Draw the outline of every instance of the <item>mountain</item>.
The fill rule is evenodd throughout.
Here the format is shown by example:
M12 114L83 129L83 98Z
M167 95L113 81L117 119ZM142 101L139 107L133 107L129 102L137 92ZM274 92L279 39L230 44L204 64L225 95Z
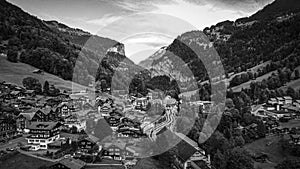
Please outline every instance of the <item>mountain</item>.
M298 0L277 0L272 3L268 5L261 10L256 13L250 17L253 20L258 20L267 19L271 17L273 18L287 14L292 13L298 13L300 10L300 1Z
M166 50L167 47L163 47L161 48L152 55L139 63L139 66L143 67L147 69L149 69L151 66L153 61L158 59L162 57L165 54Z
M187 65L194 75L197 80L202 82L208 80L206 69L207 65L203 65L202 61L196 58L192 51L187 48L196 49L200 48L203 55L202 59L210 59L211 53L214 50L209 47L213 46L218 53L221 59L227 78L230 73L237 73L245 71L264 62L271 61L271 64L275 65L279 64L283 67L293 64L291 68L296 66L297 62L292 63L288 61L287 57L292 55L291 60L299 53L298 48L300 26L299 3L297 0L277 0L272 3L248 18L242 18L235 21L225 21L204 29L203 32L206 36L201 38L202 31L192 31L183 34L174 40L167 48L163 55L156 59L151 58L140 63L149 63L147 60L152 60L151 66L145 64L141 64L150 70L154 74L161 74L169 72L177 75L179 80L189 81L190 75L186 75L186 71L182 71L182 65Z
M25 63L47 72L58 76L66 80L71 80L80 84L87 85L91 83L95 80L99 66L103 58L108 57L113 53L123 53L122 55L128 60L125 55L124 48L115 48L116 46L120 46L120 43L114 40L93 35L88 32L78 29L72 28L56 21L44 21L23 11L22 9L4 0L0 0L0 35L1 53L7 53L9 58L12 52L13 54L16 50L18 54L18 61ZM127 64L123 65L125 70L127 66L132 67L136 66L132 62L128 61Z

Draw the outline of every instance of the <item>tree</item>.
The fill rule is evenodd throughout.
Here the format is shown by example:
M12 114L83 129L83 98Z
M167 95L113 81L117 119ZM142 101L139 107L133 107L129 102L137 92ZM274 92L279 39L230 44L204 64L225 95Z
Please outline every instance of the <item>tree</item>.
M29 90L33 90L36 92L34 93L41 94L42 92L42 86L38 79L36 79L32 77L26 77L28 78L24 78L22 82L23 86L27 89Z
M237 146L241 147L245 145L245 141L243 137L241 136L237 136L236 138L235 136L234 142L235 146Z
M8 50L7 55L7 60L11 62L16 62L14 63L18 62L18 52L14 50L10 50L12 49Z
M299 160L295 160L289 159L287 160L286 160L276 166L275 169L299 169L300 167L300 162Z
M244 148L236 147L236 148L229 150L228 155L227 154L228 159L226 169L254 169L254 167L252 159L250 155Z
M295 91L292 87L288 87L287 92L286 90L287 94L288 95L294 98L295 92Z
M43 89L43 93L46 95L50 94L49 93L49 83L50 82L46 81L44 83Z
M265 137L266 135L266 131L267 133L266 128L266 127L262 120L259 120L257 123L258 127L257 128L257 133L259 137Z
M300 78L300 74L298 69L296 69L294 73L295 73L295 79L299 79Z
M213 156L212 165L217 169L225 169L226 167L226 159L224 155L218 150L217 149L217 153Z

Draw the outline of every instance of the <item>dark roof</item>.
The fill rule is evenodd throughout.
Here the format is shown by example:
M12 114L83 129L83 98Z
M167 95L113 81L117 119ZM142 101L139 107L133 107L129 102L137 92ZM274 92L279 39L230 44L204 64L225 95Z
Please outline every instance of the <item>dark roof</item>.
M178 157L184 161L186 161L193 155L197 152L198 145L195 145L198 143L196 143L192 140L190 139L186 136L180 133L176 133L177 136L181 139L183 139L177 144L176 148L177 146L178 152Z
M34 117L35 113L36 112L31 112L33 113L21 113L17 116L19 117L23 116L24 117L28 120L30 120Z
M27 128L32 129L41 129L50 130L58 126L59 122L32 122L30 126Z
M57 163L59 163L71 169L81 169L86 165L85 162L82 161L77 159L71 158L65 158L61 160Z
M91 142L94 143L98 142L99 140L100 139L92 135L89 135L88 137L81 140L80 141L86 140Z

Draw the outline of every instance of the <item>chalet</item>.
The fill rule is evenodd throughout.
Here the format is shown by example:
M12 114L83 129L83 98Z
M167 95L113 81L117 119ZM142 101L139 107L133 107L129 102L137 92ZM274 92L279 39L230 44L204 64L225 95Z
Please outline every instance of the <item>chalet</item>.
M169 109L177 105L177 101L175 99L171 98L167 98L169 97L165 98L163 101L163 104L166 109Z
M293 102L293 105L299 108L300 108L300 100L295 100L295 102Z
M103 147L104 151L103 152L103 156L106 157L116 160L124 160L126 158L125 155L128 152L129 155L131 153L128 151L126 149L126 143L122 142L115 142L113 143L105 143Z
M64 120L64 126L68 128L69 129L73 127L76 127L77 128L77 132L81 132L79 131L87 129L86 128L86 121L84 120L80 120L77 115L73 114L75 115L72 115L68 117L67 116Z
M70 116L74 110L74 105L71 104L67 102L63 102L57 106L59 115L64 118Z
M300 112L300 108L297 107L293 105L285 105L283 106L282 107L283 111L288 112L292 115L293 114L299 113Z
M146 109L147 108L148 100L147 98L138 98L134 101L133 105L134 103L135 109L140 110Z
M277 99L277 102L279 105L283 105L285 102L284 98L280 97L275 98Z
M108 104L104 104L104 105L98 108L100 114L105 117L105 116L109 116L110 111L111 113L111 108Z
M32 118L31 121L40 122L56 121L58 118L58 116L55 110L49 107L41 109L39 109L34 108L33 110L30 110L36 113L35 114Z
M92 135L91 135L88 137L83 139L78 142L78 145L81 150L87 151L91 149L96 145L99 140L98 138Z
M60 137L60 123L58 122L32 122L30 126L28 127L29 129L29 133L30 135L26 138L29 144L33 149L34 150L43 149L47 149L48 148L48 144L53 142L59 139Z
M35 95L35 91L33 90L26 90L24 93L25 97L34 97Z
M289 105L293 104L293 100L292 97L288 96L284 96L283 99L284 97L284 103L285 105Z
M277 104L277 99L275 98L270 98L268 101L268 103L272 105Z
M204 163L206 166L210 167L210 156L205 154L205 151L199 148L197 143L192 140L183 134L179 133L176 133L176 134L181 140L177 145L178 152L175 156L174 154L174 159L175 159L172 165L172 168L177 169L196 169L201 168L196 164L200 163Z
M43 74L43 71L39 69L35 69L37 70L33 70L32 73L39 74Z
M70 158L65 158L61 160L54 164L49 167L51 169L83 169L85 167L86 163L78 159Z
M278 119L284 117L288 116L291 117L296 115L296 113L289 111L281 110L279 111L273 111L273 112L276 116Z
M87 102L83 104L82 107L83 110L87 110L94 109L94 107L89 103Z
M21 132L21 131L28 132L29 132L28 127L30 126L33 116L34 118L35 112L30 112L32 113L20 113L17 118L16 120L16 124L17 130Z
M15 90L10 92L10 96L13 98L19 98L24 97L24 96L23 92Z
M0 140L5 140L10 138L16 134L16 126L14 121L5 119L0 119Z

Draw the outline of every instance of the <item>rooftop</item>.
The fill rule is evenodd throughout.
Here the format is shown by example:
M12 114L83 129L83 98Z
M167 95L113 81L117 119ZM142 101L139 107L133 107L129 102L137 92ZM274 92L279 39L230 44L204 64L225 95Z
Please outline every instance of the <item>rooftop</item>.
M72 158L65 158L61 160L57 163L59 163L71 169L82 169L86 164L86 163L80 160Z
M59 124L59 122L32 122L30 126L27 128L32 129L38 129L51 130L58 126Z

